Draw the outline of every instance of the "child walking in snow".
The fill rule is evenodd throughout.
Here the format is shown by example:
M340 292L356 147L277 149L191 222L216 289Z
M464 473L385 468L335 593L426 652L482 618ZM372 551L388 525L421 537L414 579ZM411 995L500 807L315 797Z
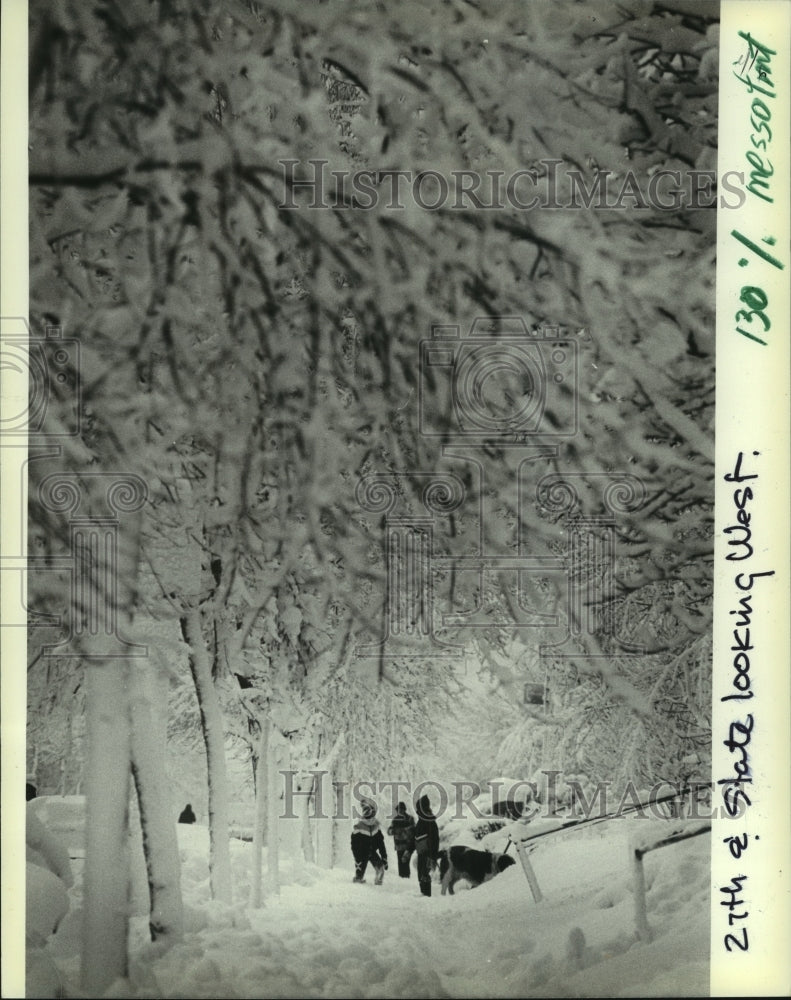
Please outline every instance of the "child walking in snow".
M398 802L395 813L387 832L394 838L394 845L398 860L398 872L400 877L405 878L410 877L410 859L415 847L414 831L415 827L415 819L408 813L405 802Z
M415 842L418 856L417 861L417 868L420 890L422 895L431 897L431 876L436 864L439 851L439 834L436 819L431 808L429 797L425 794L417 803L416 811L418 818L415 829Z
M375 870L375 885L382 884L384 873L388 866L385 843L379 822L376 818L376 804L370 799L362 799L362 817L355 823L351 837L351 848L355 863L354 883L362 883L369 860Z

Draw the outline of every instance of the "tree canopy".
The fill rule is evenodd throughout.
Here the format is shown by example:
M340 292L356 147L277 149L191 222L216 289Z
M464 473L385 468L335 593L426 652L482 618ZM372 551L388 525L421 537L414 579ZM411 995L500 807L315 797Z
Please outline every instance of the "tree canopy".
M477 657L495 673L513 635L505 628L521 585L508 573L466 576L452 560L462 555L543 556L566 568L552 580L534 574L526 596L535 615L567 614L569 567L584 575L587 557L571 551L587 502L553 505L549 476L590 482L629 476L643 499L611 524L618 552L598 615L608 621L594 659L569 666L548 656L564 717L578 721L597 701L625 732L638 714L649 732L642 769L664 768L663 730L693 688L695 710L705 714L711 591L714 367L714 198L663 210L627 185L672 171L680 190L701 192L716 161L716 4L669 0L616 3L313 3L134 0L94 4L30 5L31 322L59 326L80 343L81 433L63 446L63 469L135 472L148 484L148 499L136 541L140 573L128 586L134 613L175 622L187 607L201 607L205 637L221 623L213 676L286 692L323 717L327 732L351 720L335 708L355 681L349 665L357 647L381 640L388 571L385 509L360 505L361 483L389 475L406 515L425 515L425 475L456 475L470 506L445 505L435 519L434 554L448 557L435 585L439 612L489 612L491 627L445 630L449 642L471 636ZM421 345L436 324L468 330L479 317L520 317L531 335L575 343L578 379L546 394L542 429L530 439L545 450L523 467L503 435L481 445L476 462L448 451L456 429L440 373L421 366ZM545 205L576 176L590 193L604 177L619 194L616 205L545 208L423 207L411 196L396 210L385 196L397 171L425 172L424 201L452 171L522 178ZM430 680L452 686L451 672L434 663L421 684L405 667L397 679L379 661L378 674L393 685L398 719L411 685L426 699ZM56 550L65 528L31 492L33 531ZM700 718L674 728L672 755L681 760L702 743ZM365 170L380 174L376 204L356 208L350 177ZM328 208L310 208L312 161L326 161ZM517 636L531 650L549 639L542 628L525 628ZM65 412L53 404L45 428L57 432ZM644 652L630 657L610 638L616 634ZM614 748L590 769L605 772L617 755ZM436 434L420 433L422 413L430 413Z

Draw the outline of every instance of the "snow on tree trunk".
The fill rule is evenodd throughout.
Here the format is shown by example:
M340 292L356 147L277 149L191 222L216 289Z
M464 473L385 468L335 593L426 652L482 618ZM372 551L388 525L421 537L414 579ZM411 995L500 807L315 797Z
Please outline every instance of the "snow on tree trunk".
M267 748L266 759L267 791L267 841L268 883L270 891L278 895L280 891L279 876L279 807L280 787L278 767L278 754L274 736L270 730Z
M75 751L75 721L77 717L77 712L69 712L65 738L65 748L61 762L61 795L76 794L77 778L73 775L77 765L77 755Z
M333 868L333 830L335 822L332 818L335 814L332 775L330 770L326 769L320 774L316 791L316 813L317 817L315 821L316 839L316 861L319 866L328 869Z
M267 759L271 725L268 714L260 725L259 745L257 753L256 780L256 805L253 838L253 850L250 893L250 907L255 909L262 907L262 852L267 812L268 788L268 778Z
M130 785L130 723L127 696L128 665L122 659L90 662L86 671L86 704L88 747L85 775L87 802L86 831L86 857L84 883L84 913L81 976L82 987L86 995L101 995L117 978L126 978L128 966L127 942L128 924L129 861L127 840Z
M180 880L180 864L175 824L165 782L165 755L167 723L162 707L167 704L165 685L155 665L148 660L130 670L132 770L137 795L148 883L150 904L149 926L152 940L164 939L177 940L183 935L183 909Z
M311 811L311 804L315 803L316 783L313 773L305 773L300 778L300 791L305 793L299 796L300 809L301 843L304 860L310 864L315 864L315 856L310 817Z
M189 662L200 711L202 731L207 758L210 849L210 881L212 898L227 903L232 902L232 887L229 842L229 814L227 792L228 783L224 747L224 727L218 696L212 680L210 662L202 634L199 610L191 607L182 618L182 631L189 648Z
M334 868L337 819L335 817L342 814L338 809L336 801L336 791L333 781L333 772L338 755L345 744L345 733L341 732L331 749L317 764L317 780L314 790L314 813L316 817L314 821L316 850L316 861L321 867L329 869Z

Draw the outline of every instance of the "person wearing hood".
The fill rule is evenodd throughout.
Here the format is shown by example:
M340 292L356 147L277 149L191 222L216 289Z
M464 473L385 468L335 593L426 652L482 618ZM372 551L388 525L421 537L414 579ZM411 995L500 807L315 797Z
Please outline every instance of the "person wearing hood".
M405 802L398 802L395 813L387 832L393 837L394 845L398 860L398 872L400 877L405 878L410 877L410 860L415 847L415 819L408 813Z
M178 818L178 823L188 824L192 824L196 822L196 816L193 811L190 803L188 803L182 811Z
M415 828L415 844L417 852L417 863L418 879L421 893L425 896L431 896L431 875L436 864L439 852L439 832L435 817L431 809L429 797L425 795L419 799L416 809L418 818Z
M362 816L354 825L351 837L351 848L355 863L354 883L362 883L369 860L375 870L375 885L382 885L384 873L388 866L385 842L379 822L376 818L376 804L370 799L361 799Z

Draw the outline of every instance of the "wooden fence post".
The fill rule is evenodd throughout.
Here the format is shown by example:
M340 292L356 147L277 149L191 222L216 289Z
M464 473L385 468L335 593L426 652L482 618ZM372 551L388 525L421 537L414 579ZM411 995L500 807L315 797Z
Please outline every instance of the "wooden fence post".
M636 928L640 939L647 942L651 940L652 934L647 919L646 890L643 863L643 851L638 848L630 848L630 855L632 870Z
M538 903L542 901L543 897L533 867L529 860L527 852L523 844L518 841L512 841L514 844L533 896L534 902Z

